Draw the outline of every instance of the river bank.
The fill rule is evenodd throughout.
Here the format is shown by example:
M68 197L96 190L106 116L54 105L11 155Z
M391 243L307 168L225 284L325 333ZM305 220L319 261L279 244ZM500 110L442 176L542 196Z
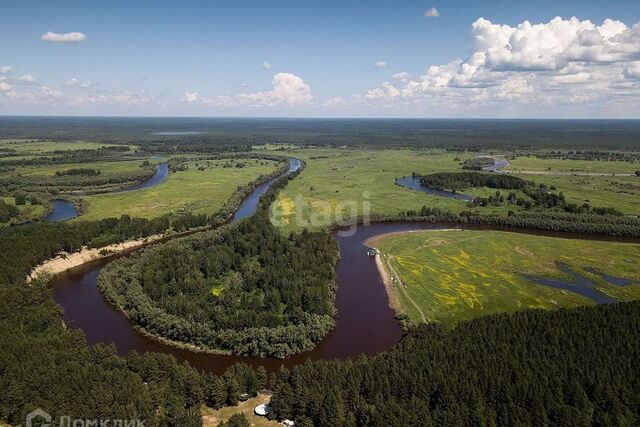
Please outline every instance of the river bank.
M38 278L45 278L49 279L68 270L99 259L128 251L134 250L168 237L171 235L163 234L159 234L122 242L98 248L90 248L85 246L79 251L71 253L62 253L50 259L35 267L28 276L28 282Z

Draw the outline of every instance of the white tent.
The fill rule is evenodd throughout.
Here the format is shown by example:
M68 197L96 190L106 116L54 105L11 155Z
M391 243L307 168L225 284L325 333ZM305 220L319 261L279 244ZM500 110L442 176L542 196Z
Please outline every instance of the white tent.
M266 416L268 413L268 408L266 404L261 404L257 406L256 406L254 410L254 413L257 415L262 416Z

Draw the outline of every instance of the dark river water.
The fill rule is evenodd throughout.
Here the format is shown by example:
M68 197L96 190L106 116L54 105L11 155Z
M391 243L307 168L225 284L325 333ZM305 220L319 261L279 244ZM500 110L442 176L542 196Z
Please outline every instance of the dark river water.
M51 213L44 218L44 221L51 222L63 221L71 219L77 216L78 213L73 203L65 200L55 199L51 201L53 209ZM154 187L165 181L169 173L169 167L167 163L156 165L156 171L153 176L135 185L111 191L110 193L121 193Z
M51 281L55 301L63 307L65 323L70 327L83 329L89 343L113 343L121 355L134 350L141 352L153 351L173 354L179 361L188 361L192 366L210 372L221 373L233 363L242 362L255 366L262 365L270 372L282 365L292 366L308 360L345 358L354 358L362 354L372 355L388 349L402 338L402 330L395 320L393 310L389 307L387 294L373 258L367 255L364 242L371 237L392 232L430 229L463 228L459 225L412 222L402 223L380 223L358 227L352 234L334 232L340 248L340 257L336 269L337 294L336 298L337 316L335 329L321 342L313 350L284 359L247 357L198 353L172 347L149 338L134 329L128 319L105 301L97 286L97 280L102 268L115 258L128 255L122 254L94 261L61 274ZM236 221L251 215L255 212L259 198L275 179L273 179L254 190L243 202L232 221ZM465 226L466 229L487 229L504 230L559 237L611 240L619 240L563 233L539 232L509 228L474 226ZM298 169L301 163L291 158L288 173Z

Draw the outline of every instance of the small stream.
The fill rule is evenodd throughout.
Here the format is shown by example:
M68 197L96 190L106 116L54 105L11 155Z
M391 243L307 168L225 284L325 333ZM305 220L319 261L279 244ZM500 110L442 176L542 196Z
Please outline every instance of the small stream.
M598 304L605 304L614 303L618 301L609 296L598 289L595 282L571 268L570 266L564 263L558 262L557 265L560 271L571 277L569 280L563 279L548 278L539 276L522 274L523 278L536 284L553 288L572 292L588 298Z
M471 201L475 198L469 195L448 191L435 189L424 185L420 182L420 176L408 176L395 179L395 184L409 189L422 192L431 195L466 201Z

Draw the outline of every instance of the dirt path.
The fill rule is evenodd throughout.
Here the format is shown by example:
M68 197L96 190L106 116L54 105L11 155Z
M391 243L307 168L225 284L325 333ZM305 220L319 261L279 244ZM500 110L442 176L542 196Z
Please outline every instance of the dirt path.
M420 307L411 297L406 290L401 289L402 283L399 276L395 271L387 258L386 262L382 260L383 255L378 253L375 257L376 264L388 294L389 298L389 304L391 308L397 311L401 311L402 305L397 293L401 293L410 302L420 315L422 322L427 323L427 319L424 313Z

